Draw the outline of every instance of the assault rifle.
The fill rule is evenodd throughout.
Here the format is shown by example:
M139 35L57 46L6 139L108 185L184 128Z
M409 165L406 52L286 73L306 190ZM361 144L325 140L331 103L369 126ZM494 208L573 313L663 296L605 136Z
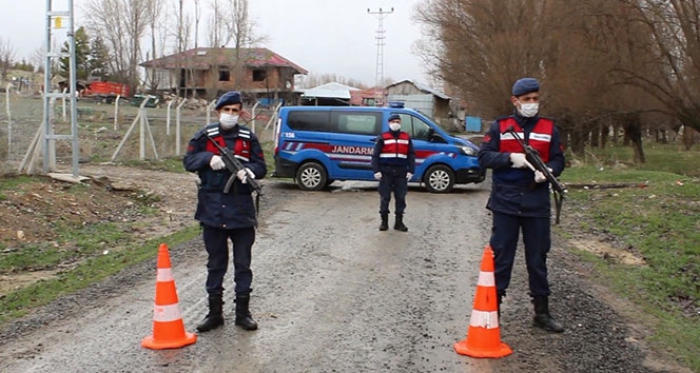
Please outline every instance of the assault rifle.
M207 137L211 142L219 151L223 161L227 169L231 174L224 188L224 193L229 193L231 187L237 176L238 171L246 169L243 165L233 154L230 149L223 147L212 138L208 136ZM263 196L262 189L259 183L248 175L246 183L250 185L256 192L258 197Z
M508 133L516 139L523 149L526 155L526 159L536 170L541 172L549 182L552 187L556 211L556 224L560 223L560 217L564 196L567 192L566 187L551 173L549 169L540 157L538 151L524 142L522 138L515 132L513 126L509 126L504 133Z

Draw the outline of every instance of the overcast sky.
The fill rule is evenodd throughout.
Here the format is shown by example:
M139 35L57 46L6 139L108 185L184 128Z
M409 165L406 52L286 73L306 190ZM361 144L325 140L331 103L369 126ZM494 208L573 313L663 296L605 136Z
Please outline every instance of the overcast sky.
M376 72L376 32L378 25L377 16L368 14L367 10L388 12L393 6L394 12L384 18L385 37L384 56L384 77L396 80L409 79L426 83L425 70L419 58L412 52L414 43L421 37L420 27L411 20L415 5L422 0L250 0L251 13L256 22L258 33L268 36L269 41L263 45L316 74L335 74L346 78L359 80L368 85L374 84ZM31 53L41 47L44 39L46 0L0 0L0 37L10 41L17 53L17 57L30 59ZM68 0L53 0L53 10L66 10ZM79 5L83 0L74 0L78 17L76 24L82 25L80 17L81 10ZM200 33L200 45L204 43L201 36L207 33L202 29ZM202 4L208 4L209 0L203 0Z

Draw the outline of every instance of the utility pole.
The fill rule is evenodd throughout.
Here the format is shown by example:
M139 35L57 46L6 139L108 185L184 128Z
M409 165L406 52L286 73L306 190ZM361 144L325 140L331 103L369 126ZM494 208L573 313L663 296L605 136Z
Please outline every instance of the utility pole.
M72 145L72 162L73 176L78 177L79 171L78 167L79 149L76 99L77 89L75 46L74 13L73 0L68 0L67 10L58 11L53 9L52 0L46 0L46 22L45 35L46 53L44 71L44 89L43 102L44 106L43 119L44 128L43 133L43 172L55 171L55 140L69 140ZM71 115L71 134L55 134L53 124L53 106L50 101L69 98ZM68 81L69 87L65 93L58 93L52 92L51 80L53 59L69 57L69 77ZM52 50L52 29L67 29L69 49L68 53Z
M384 63L383 48L385 44L385 31L383 26L383 22L386 17L394 12L393 6L389 11L385 11L381 8L377 11L372 11L368 8L367 10L368 14L377 16L378 22L378 26L375 38L377 42L376 66L375 83L375 105L379 105L379 101L383 97ZM376 91L377 88L382 88L381 92Z

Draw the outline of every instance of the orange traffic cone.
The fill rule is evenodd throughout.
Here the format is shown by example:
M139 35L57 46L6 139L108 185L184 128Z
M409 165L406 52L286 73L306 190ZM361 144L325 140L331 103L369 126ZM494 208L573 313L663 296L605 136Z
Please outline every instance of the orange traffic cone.
M154 312L153 335L142 339L142 346L147 348L159 350L164 349L179 348L196 342L196 335L192 333L186 333L179 309L177 292L171 270L171 262L166 244L160 244L157 263L157 275Z
M481 358L497 358L506 356L512 353L510 347L501 342L498 315L497 293L495 285L493 252L490 246L486 246L483 256L473 307L466 339L454 344L454 349L458 354Z

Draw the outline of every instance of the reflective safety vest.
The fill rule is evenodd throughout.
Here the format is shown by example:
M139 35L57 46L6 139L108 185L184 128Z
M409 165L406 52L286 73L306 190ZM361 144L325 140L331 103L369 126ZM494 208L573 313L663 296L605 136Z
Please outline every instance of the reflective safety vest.
M238 128L238 135L234 144L234 147L232 152L235 157L244 162L250 162L251 140L251 132L245 129ZM220 134L218 124L206 130L208 136L210 137L220 145L225 148L226 146L224 137ZM216 155L220 155L219 151L210 141L206 141L206 151L210 152Z
M409 148L409 144L410 136L405 132L399 132L399 136L395 138L392 133L388 132L382 133L382 138L384 142L384 145L380 154L380 158L385 159L396 159L394 158L407 159L408 157Z
M528 140L525 140L524 132L515 119L511 117L499 120L500 144L499 151L510 153L524 153L523 148L515 137L506 131L511 126L523 141L538 151L539 155L543 162L548 162L549 158L549 153L554 127L553 121L549 119L540 118L533 128L529 135Z

